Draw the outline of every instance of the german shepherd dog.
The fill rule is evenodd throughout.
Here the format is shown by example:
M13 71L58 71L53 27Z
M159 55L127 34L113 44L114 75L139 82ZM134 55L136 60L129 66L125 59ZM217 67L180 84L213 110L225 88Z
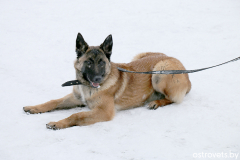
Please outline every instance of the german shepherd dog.
M110 34L100 46L89 46L79 32L76 41L76 49L77 57L74 63L76 74L76 79L80 81L83 85L73 85L73 92L60 99L52 100L42 104L34 106L28 106L23 108L25 112L28 112L32 114L41 113L63 108L70 108L83 105L87 105L91 110L86 112L82 112L74 114L69 117L57 122L51 122L46 125L47 128L55 130L75 126L80 126L93 124L97 122L110 121L114 116L117 110L123 110L141 106L148 103L149 109L153 109L173 103L181 103L184 97L191 90L191 83L187 74L175 74L171 75L157 74L138 74L122 72L117 69L117 67L133 71L137 71L141 72L163 70L185 70L185 69L181 62L175 58L169 57L162 53L155 53L149 52L140 54L135 57L132 62L125 64L114 63L110 61L113 44L112 36Z

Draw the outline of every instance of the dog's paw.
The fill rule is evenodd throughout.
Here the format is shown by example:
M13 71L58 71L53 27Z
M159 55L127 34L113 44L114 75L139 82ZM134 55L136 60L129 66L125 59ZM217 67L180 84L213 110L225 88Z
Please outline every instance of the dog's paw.
M30 106L25 106L27 107L23 107L23 110L27 113L34 114L41 113L36 107Z
M149 103L148 108L154 110L158 109L157 108L165 106L174 103L171 101L166 99L162 99L160 100L156 100Z
M159 106L160 107L154 100L152 103L151 101L148 105L148 109L152 110L156 110Z
M62 124L61 126L61 123L57 122L51 122L47 124L46 125L47 130L48 129L57 130L65 128Z

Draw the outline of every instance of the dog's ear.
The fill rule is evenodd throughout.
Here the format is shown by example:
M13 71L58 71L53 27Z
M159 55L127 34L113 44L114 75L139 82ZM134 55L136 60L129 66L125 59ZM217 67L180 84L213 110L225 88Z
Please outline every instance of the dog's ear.
M83 37L80 33L78 33L76 41L76 48L77 58L81 57L86 51L89 47L87 43L85 41Z
M109 60L110 62L110 57L112 53L113 41L111 33L104 41L100 46L100 47L104 52L106 56Z

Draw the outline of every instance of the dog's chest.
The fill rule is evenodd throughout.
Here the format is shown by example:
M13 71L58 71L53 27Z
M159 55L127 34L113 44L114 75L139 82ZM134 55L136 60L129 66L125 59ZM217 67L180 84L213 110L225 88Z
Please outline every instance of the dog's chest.
M77 89L81 96L81 100L83 104L84 102L85 106L87 104L86 101L86 100L83 88L80 84L79 86L78 84Z
M92 99L93 94L96 92L97 91L95 91L92 89L91 89L88 87L82 85L78 85L78 92L79 92L81 96L81 100L84 104L89 106L90 107L90 105L88 103L89 100Z

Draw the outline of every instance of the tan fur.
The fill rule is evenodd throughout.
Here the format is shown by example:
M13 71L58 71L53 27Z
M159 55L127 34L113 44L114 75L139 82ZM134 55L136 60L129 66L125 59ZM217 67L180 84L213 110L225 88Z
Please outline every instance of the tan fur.
M77 85L73 87L73 93L70 94L60 99L50 101L46 103L34 106L24 107L24 111L32 113L41 113L53 110L64 106L71 107L85 104L92 110L87 112L82 112L74 114L67 118L56 122L51 122L47 124L47 127L53 129L60 129L75 126L89 125L98 122L111 120L114 116L116 110L122 110L131 108L141 106L150 100L152 95L156 92L162 93L165 97L164 99L155 99L149 103L149 109L155 109L159 107L173 103L181 103L184 97L191 89L191 83L187 74L167 75L153 74L155 75L147 74L137 74L121 72L116 68L119 67L129 70L142 72L156 70L181 70L185 69L179 60L165 55L161 53L153 53L149 52L147 53L142 53L136 56L133 61L127 64L122 64L112 63L107 64L108 75L101 85L102 86L98 89L82 85ZM82 62L76 61L74 65L76 69L81 68Z

